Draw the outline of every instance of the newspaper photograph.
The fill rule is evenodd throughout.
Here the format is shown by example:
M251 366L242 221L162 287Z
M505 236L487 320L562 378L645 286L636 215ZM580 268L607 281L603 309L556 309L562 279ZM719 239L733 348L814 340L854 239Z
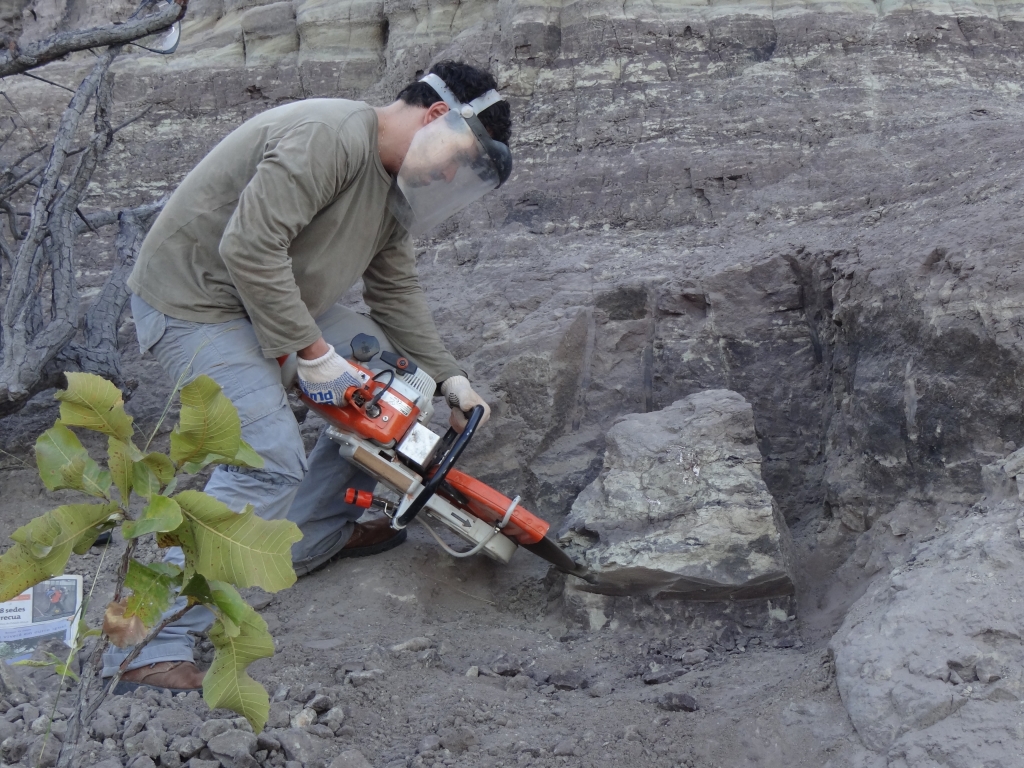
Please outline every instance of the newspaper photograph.
M30 588L11 600L0 603L0 659L9 663L29 658L40 643L57 638L69 646L74 642L77 626L76 615L83 598L83 577L74 575L62 575L44 581Z

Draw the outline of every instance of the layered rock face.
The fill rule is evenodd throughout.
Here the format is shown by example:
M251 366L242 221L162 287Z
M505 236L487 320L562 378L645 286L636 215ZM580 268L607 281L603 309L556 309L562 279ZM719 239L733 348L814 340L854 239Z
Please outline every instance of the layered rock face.
M824 561L823 582L840 562L854 589L806 606L831 633L866 588L834 646L843 694L864 740L899 766L957 765L957 736L936 747L951 720L932 717L988 712L987 687L941 680L951 650L931 644L938 629L1006 659L1005 681L1015 679L1019 636L994 635L992 648L963 604L988 578L984 543L965 556L977 566L964 571L949 552L914 555L938 529L1004 540L1011 518L988 528L970 510L984 494L982 469L1024 445L1021 241L1023 11L1019 3L734 3L489 0L310 0L270 3L192 0L181 50L171 58L125 57L117 87L124 116L151 105L148 115L119 134L111 164L97 178L86 208L147 201L171 189L215 142L251 114L296 98L328 95L389 101L401 85L442 57L466 58L491 67L514 102L516 170L507 185L417 244L421 276L443 335L495 412L466 459L467 468L557 521L601 471L608 429L618 416L655 412L704 389L729 389L750 402L765 482L792 530L797 551ZM101 12L101 3L37 0L20 18L26 38ZM25 122L44 126L68 94L12 77L3 88ZM1011 766L1019 758L1009 708L996 712L1001 735L986 758ZM891 649L915 641L939 662L937 679ZM48 77L67 83L89 63L85 56L47 68ZM78 275L87 291L102 277L104 248ZM5 161L35 141L19 134L3 147Z
M579 549L588 568L597 578L594 590L605 594L661 596L698 600L749 599L790 595L794 591L787 564L788 532L760 475L761 457L756 445L751 407L739 394L724 390L710 390L690 396L653 413L623 416L609 429L603 469L598 478L579 494L565 523L561 539Z

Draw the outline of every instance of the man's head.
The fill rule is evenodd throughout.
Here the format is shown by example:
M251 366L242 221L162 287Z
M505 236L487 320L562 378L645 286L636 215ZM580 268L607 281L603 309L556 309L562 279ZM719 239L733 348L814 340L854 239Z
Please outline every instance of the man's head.
M450 61L443 61L434 65L429 72L440 77L460 102L467 103L490 90L497 88L497 83L491 74L465 63ZM492 139L508 145L511 135L511 112L508 103L504 101L499 101L477 115ZM398 94L397 99L411 106L430 108L436 104L444 105L443 98L427 83L418 81L408 85Z
M381 126L378 147L383 166L394 178L388 204L395 216L412 234L421 234L504 183L511 175L512 157L507 143L511 135L510 111L490 74L467 64L447 61L439 63L419 80L403 89L394 103L376 111Z

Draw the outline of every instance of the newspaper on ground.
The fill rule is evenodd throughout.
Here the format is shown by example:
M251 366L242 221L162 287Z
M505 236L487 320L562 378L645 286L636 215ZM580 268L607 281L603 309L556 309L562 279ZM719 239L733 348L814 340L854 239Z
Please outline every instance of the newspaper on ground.
M39 643L56 638L71 647L74 642L78 623L77 617L83 598L83 577L78 575L62 575L44 581L30 588L11 600L0 603L0 659L9 663L29 658Z

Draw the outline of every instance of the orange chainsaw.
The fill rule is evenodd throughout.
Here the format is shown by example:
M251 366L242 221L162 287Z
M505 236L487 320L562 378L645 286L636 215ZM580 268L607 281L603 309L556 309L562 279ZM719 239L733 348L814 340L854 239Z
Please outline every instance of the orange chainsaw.
M437 384L412 361L391 351L381 351L376 337L359 333L351 342L354 364L367 378L362 387L348 387L343 406L318 403L299 390L300 398L328 423L327 434L339 447L340 454L394 493L388 497L348 488L345 501L361 507L377 510L391 518L391 526L399 531L417 518L446 552L458 558L481 554L506 564L520 545L567 573L589 579L589 574L547 535L550 525L519 504L519 497L509 498L453 467L471 441L485 410L478 405L469 413L467 426L458 434L453 428L441 437L426 426L433 412L432 399ZM458 552L442 539L431 524L439 525L470 546ZM280 358L286 385L294 381L294 356ZM375 372L360 364L368 364L377 356L382 370Z

